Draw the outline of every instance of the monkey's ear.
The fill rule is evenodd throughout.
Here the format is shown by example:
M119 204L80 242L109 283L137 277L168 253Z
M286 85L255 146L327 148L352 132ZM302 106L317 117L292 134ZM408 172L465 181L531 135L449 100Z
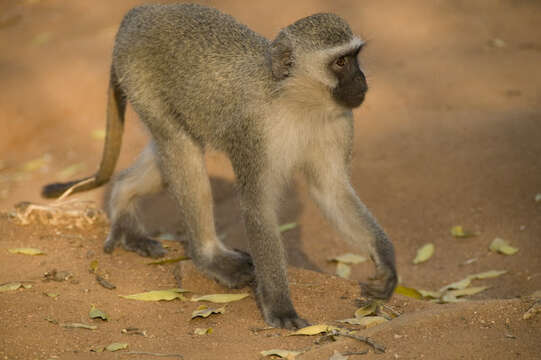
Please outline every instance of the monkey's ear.
M270 59L272 72L275 79L280 80L290 76L292 67L294 66L294 62L293 47L291 39L286 35L284 33L280 33L276 38L270 45L269 50Z

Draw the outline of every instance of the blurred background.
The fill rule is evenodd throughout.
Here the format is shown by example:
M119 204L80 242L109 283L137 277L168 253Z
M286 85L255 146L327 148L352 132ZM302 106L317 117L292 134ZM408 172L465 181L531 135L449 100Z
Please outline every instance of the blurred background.
M479 258L467 273L502 263L517 276L501 279L505 286L482 294L486 297L512 297L541 288L541 203L534 200L541 187L541 1L530 0L308 1L200 1L230 14L267 38L273 38L282 27L315 12L336 12L348 20L353 30L369 42L361 59L370 87L365 104L355 112L356 126L352 181L360 196L395 241L401 279L410 285L437 288L448 279L456 280L465 260ZM107 84L114 35L125 11L143 1L0 0L0 209L9 210L19 201L45 202L39 197L41 186L49 182L69 180L92 174L99 164L103 143ZM285 198L280 215L283 223L296 222L298 226L284 234L292 265L329 272L335 271L326 258L351 250L325 222L298 180ZM234 176L227 158L211 151L206 157L215 192L217 229L231 245L246 247L233 186ZM148 140L132 109L128 111L119 170L129 165ZM521 249L520 256L503 258L487 254L487 246L494 237L503 237ZM435 257L418 273L410 263L418 246L428 242L436 244ZM448 232L453 225L462 225L481 234L473 239L453 239ZM173 209L158 201L158 206L174 224L177 219ZM359 264L351 278L365 278L371 267ZM103 189L80 196L101 202Z

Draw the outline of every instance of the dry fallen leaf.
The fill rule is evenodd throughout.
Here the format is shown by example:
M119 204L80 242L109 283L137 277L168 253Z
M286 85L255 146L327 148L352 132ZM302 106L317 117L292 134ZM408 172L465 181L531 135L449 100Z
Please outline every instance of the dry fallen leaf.
M468 296L476 294L485 290L489 288L488 286L481 286L479 287L474 287L462 289L452 290L450 290L445 294L450 295L456 297Z
M96 330L97 328L97 326L84 324L82 323L64 323L60 326L67 328L79 328L91 330Z
M373 301L368 304L362 307L361 307L355 311L355 318L359 319L365 316L373 314L376 312L378 305L377 301Z
M295 360L296 356L297 356L302 353L301 352L278 349L271 349L273 350L262 351L259 353L263 356L276 356L289 360Z
M12 248L7 250L12 254L16 254L33 255L31 256L38 255L44 255L44 254L40 249L34 248Z
M0 292L1 292L13 291L18 289L23 286L22 285L20 282L10 282L12 283L8 283L0 285Z
M489 247L490 250L494 252L498 252L505 255L513 255L519 251L519 249L514 247L510 246L506 240L499 238L495 238L492 242Z
M202 305L192 312L192 316L191 319L198 317L206 318L212 314L221 314L225 313L225 307L215 308L217 309L211 308L206 307L208 306Z
M535 196L534 200L536 201L534 202L541 202L541 193L537 193Z
M213 330L212 328L197 328L194 330L194 334L197 335L205 335L210 334L214 331Z
M430 243L426 244L417 250L417 254L414 260L413 259L413 264L418 264L426 261L434 254L434 250L435 250L434 244Z
M315 325L309 326L302 328L291 334L286 335L289 336L306 335L310 336L311 335L316 335L322 333L330 332L334 330L338 331L340 329L339 328L332 326L324 324L318 324L320 325Z
M187 300L181 293L188 291L183 289L177 288L174 289L164 290L155 290L147 292L134 294L130 295L118 295L121 297L127 299L137 300L144 301L158 301L162 300L169 301L177 298L183 300Z
M474 279L485 279L498 277L508 272L505 270L491 270L482 273L474 274L467 277L473 280Z
M43 294L46 296L53 298L55 298L55 299L60 295L56 293L44 292Z
M105 347L105 350L112 352L114 352L120 350L126 349L128 348L128 344L126 343L113 343Z
M91 132L91 137L96 140L101 140L105 139L106 133L105 129L96 129Z
M362 256L351 253L346 253L329 259L329 261L332 261L347 264L358 264L366 261L367 259L368 258Z
M226 303L241 300L249 296L249 294L245 293L240 293L238 294L214 294L206 295L198 297L193 297L192 296L191 301L195 302L198 301L206 301L216 303Z
M99 318L105 321L109 320L108 319L108 317L106 313L96 308L92 305L92 306L89 312L89 317L93 319L95 319Z
M349 278L350 274L351 274L351 270L350 266L344 263L340 262L337 263L336 271L336 275L342 278L346 278L345 279Z
M89 268L89 272L94 273L96 273L98 268L98 261L96 260L94 260L90 262Z
M456 225L458 226L453 226L451 229L451 234L453 237L462 238L472 237L477 235L477 234L471 231L465 230L464 229L461 225Z
M424 290L418 289L420 290L416 290L422 295L423 298L431 298L436 299L441 297L442 293L438 291Z
M537 302L533 304L523 316L523 319L526 320L530 319L538 313L541 313L541 301L537 301Z
M341 354L341 353L336 350L334 350L333 355L328 359L331 360L348 360L348 356L345 356Z
M443 287L438 291L443 292L450 290L454 290L452 289L458 290L467 288L471 283L471 279L472 278L468 277L466 278L458 281L447 285Z
M381 316L366 316L360 319L359 320L359 325L360 325L365 328L369 328L378 325L387 321L389 321L388 320Z

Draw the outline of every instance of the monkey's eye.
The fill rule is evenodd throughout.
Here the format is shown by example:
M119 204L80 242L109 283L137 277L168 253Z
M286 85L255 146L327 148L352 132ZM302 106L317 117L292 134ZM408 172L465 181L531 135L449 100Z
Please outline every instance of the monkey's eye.
M345 57L342 57L338 58L335 62L335 63L338 67L342 67L345 66L346 62L346 58Z

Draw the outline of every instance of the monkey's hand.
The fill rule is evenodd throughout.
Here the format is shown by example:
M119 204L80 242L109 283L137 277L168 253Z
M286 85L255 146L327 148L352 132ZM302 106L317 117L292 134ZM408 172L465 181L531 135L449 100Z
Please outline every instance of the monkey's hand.
M369 283L360 283L362 295L372 299L384 300L388 300L392 295L397 284L398 279L395 268L382 266L377 268L375 277L371 279Z

